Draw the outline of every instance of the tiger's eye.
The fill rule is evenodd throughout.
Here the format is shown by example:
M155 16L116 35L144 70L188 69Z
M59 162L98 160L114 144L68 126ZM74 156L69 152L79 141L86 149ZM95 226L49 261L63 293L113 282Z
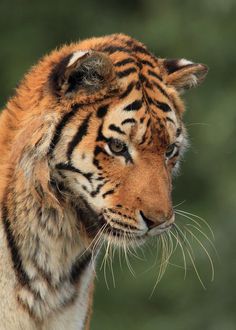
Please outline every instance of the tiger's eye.
M116 139L111 139L108 143L110 150L115 154L120 154L124 153L127 149L127 147L125 143L120 140Z
M173 153L176 147L176 145L174 144L172 144L168 146L166 150L166 153L165 154L167 158L171 157L171 156Z

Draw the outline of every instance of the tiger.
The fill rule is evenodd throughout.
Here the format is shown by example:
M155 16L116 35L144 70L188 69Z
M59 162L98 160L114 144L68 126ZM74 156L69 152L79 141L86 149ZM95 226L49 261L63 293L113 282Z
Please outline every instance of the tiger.
M143 244L151 237L161 235L170 230L175 220L175 216L171 196L173 175L178 169L181 157L187 145L187 133L183 122L184 104L181 96L184 91L199 85L204 79L208 71L207 66L184 59L169 59L156 57L140 42L124 34L115 34L101 37L96 37L65 45L45 56L26 74L0 115L0 204L0 330L60 330L64 329L73 330L89 329L92 309L96 263L103 245L126 246Z

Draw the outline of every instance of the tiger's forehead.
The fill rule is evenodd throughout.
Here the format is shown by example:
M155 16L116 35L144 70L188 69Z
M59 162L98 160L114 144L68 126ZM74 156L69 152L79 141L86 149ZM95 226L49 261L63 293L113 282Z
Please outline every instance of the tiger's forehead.
M155 143L156 145L165 147L166 145L174 143L176 139L177 133L177 126L171 123L161 119L157 120L150 114L146 113L143 117L141 113L139 114L142 116L137 116L131 115L125 116L121 113L120 109L113 109L109 114L105 120L103 126L103 133L108 139L112 137L113 138L121 139L125 141L133 142L139 145L149 145Z
M180 119L172 101L162 82L158 74L159 69L158 67L150 69L150 66L145 63L142 65L138 65L137 58L134 62L131 57L126 56L123 60L115 63L119 63L117 73L122 89L117 99L109 110L104 121L103 130L107 137L112 136L119 138L126 138L134 140L139 144L150 143L156 139L156 143L166 144L173 143L176 137L176 132L180 125Z

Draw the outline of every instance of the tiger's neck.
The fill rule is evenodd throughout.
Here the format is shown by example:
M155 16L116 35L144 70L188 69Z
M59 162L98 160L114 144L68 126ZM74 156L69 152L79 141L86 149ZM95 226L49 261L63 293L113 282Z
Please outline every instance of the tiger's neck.
M80 325L84 322L90 301L89 292L94 276L94 260L88 247L89 243L82 236L82 228L75 209L71 206L60 211L41 202L33 195L31 190L22 183L17 177L13 185L9 185L2 204L2 216L8 247L10 251L16 279L17 283L17 301L35 321L43 324L50 316L59 311L63 313L63 309L74 304L79 304L79 310L76 312L81 316Z

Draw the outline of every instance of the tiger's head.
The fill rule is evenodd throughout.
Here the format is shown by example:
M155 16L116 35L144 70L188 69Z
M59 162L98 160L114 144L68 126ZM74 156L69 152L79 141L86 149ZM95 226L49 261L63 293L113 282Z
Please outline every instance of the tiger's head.
M175 218L171 197L172 183L172 175L178 168L179 160L186 146L186 133L182 118L184 107L180 94L185 90L198 85L206 77L207 66L182 59L169 60L158 58L151 54L143 44L125 35L119 34L100 38L89 39L76 44L65 46L49 55L40 62L26 78L24 85L38 93L37 110L33 109L34 117L53 118L47 132L45 156L49 172L49 181L52 193L57 189L57 195L68 196L78 210L78 214L85 227L88 236L93 237L102 229L104 237L119 244L119 239L138 240L150 236L161 234L171 226ZM32 106L36 101L32 99L27 102ZM22 93L27 93L27 87ZM38 142L37 148L42 142Z

